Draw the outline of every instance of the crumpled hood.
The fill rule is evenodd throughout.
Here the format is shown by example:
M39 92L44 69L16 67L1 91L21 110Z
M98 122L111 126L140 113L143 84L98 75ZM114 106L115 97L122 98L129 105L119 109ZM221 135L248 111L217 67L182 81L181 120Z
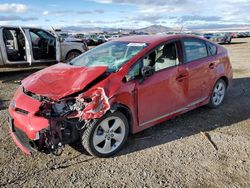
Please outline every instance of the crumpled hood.
M31 75L22 81L22 84L26 90L36 94L50 98L54 100L59 100L59 99L74 93L80 91L90 83L105 72L109 68L104 66L96 67L82 67L69 65L67 64L60 63L42 70L35 73Z

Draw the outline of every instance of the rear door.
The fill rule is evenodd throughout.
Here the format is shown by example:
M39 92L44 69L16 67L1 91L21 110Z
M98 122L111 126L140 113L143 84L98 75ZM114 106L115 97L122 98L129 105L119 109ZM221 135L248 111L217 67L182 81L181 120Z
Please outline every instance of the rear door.
M188 79L183 80L186 82L186 99L187 105L198 103L204 101L209 95L209 87L211 80L215 77L214 74L215 59L214 57L209 55L206 44L206 42L202 40L194 38L187 38L183 40L184 58L184 64L180 66L180 69L184 69L188 71Z
M3 27L0 31L0 36L1 44L0 44L2 55L3 63L7 65L16 64L26 64L28 61L29 65L32 61L30 46L29 42L27 38L25 29L24 29L20 27Z

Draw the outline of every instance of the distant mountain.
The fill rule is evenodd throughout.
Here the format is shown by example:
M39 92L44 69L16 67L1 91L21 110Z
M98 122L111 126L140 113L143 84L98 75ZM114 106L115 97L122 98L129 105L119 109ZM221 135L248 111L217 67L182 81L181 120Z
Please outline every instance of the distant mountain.
M137 33L147 33L152 34L170 32L174 32L195 31L199 32L216 31L231 31L250 30L250 25L246 25L238 24L239 25L233 24L215 24L210 25L204 24L206 25L200 25L189 27L183 27L185 28L177 27L179 28L171 27L167 27L160 25L153 25L146 27L138 29L134 29L114 28L94 27L71 26L61 28L62 31L76 33L101 33L107 31L105 32L112 33L121 31L124 33L134 32Z
M108 32L112 33L114 32L118 32L120 31L129 33L129 32L133 31L137 32L154 33L159 33L168 32L172 30L172 28L163 26L161 25L152 25L147 27L138 29L132 29L114 28L104 28L98 27L88 28L76 26L70 26L61 28L61 30L71 32L78 32L89 33L93 33Z
M140 32L153 33L159 33L168 32L172 30L173 30L173 28L167 27L160 25L153 25L143 28L135 30L136 32Z

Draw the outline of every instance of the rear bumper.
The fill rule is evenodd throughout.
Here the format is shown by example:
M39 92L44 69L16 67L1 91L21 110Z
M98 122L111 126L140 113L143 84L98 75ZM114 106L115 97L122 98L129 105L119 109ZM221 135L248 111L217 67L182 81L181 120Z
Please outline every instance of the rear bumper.
M8 121L9 127L10 129L10 133L13 140L16 145L27 155L32 156L35 151L37 151L30 145L31 141L27 136L26 134L16 127L15 126L13 122L14 122L11 116L9 114Z

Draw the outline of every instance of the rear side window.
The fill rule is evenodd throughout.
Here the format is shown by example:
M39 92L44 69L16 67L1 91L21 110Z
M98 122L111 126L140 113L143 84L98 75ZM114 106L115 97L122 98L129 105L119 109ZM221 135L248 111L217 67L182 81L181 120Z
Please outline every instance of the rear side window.
M214 44L207 42L207 46L209 54L209 55L213 56L217 54L217 48Z
M206 45L203 41L199 40L195 40L189 39L191 40L185 40L184 43L184 47L186 58L186 62L188 62L200 59L208 56L207 51Z

